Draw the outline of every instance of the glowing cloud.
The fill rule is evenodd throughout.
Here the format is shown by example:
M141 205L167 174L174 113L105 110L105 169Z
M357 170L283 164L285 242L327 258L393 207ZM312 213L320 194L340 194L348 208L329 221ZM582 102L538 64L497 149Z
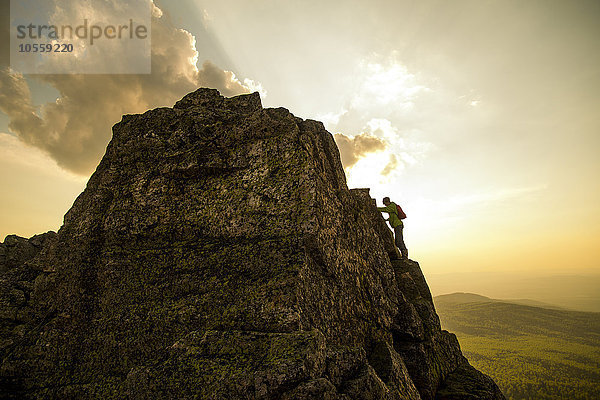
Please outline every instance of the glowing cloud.
M381 175L386 176L388 176L392 171L398 167L398 162L397 158L395 154L390 154L389 161L385 168L381 171Z
M366 134L362 134L351 137L341 134L335 134L334 137L340 151L342 163L345 168L349 168L356 164L359 160L367 154L385 149L387 145L384 141L374 136Z
M393 51L387 59L382 60L380 56L373 56L373 60L363 60L358 68L365 77L361 83L359 89L350 103L353 108L364 109L368 108L393 105L394 108L407 110L412 108L414 104L414 100L420 93L430 91L430 89L419 83L416 75L409 73L408 69L397 60L397 53Z

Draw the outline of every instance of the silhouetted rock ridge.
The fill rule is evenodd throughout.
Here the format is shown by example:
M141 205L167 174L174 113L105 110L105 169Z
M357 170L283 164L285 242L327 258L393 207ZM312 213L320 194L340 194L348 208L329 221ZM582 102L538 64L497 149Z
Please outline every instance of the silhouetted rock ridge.
M493 381L470 366L462 355L455 335L441 330L429 289L417 262L398 258L391 233L366 189L348 190L336 143L320 122L296 118L286 108L263 109L258 93L227 98L210 89L199 89L177 102L173 108L158 108L139 115L126 115L113 128L113 138L85 190L75 201L58 233L24 259L2 268L2 288L8 293L22 282L28 282L28 294L16 302L3 295L0 382L3 398L152 399L504 399ZM30 265L28 279L7 278L24 265Z

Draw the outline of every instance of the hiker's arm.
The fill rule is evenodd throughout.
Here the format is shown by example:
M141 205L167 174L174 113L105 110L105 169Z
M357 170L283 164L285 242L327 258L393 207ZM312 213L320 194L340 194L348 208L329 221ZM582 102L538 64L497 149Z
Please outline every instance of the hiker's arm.
M380 211L388 213L394 213L396 212L395 205L391 203L388 206L384 207L377 207L378 211Z

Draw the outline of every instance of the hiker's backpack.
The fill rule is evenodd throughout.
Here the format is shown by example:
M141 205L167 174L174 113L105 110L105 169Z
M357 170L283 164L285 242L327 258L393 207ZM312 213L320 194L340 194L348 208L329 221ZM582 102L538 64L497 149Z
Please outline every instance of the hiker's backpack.
M397 212L398 218L402 220L403 219L407 218L406 214L404 212L400 206L398 205L396 205L397 209Z

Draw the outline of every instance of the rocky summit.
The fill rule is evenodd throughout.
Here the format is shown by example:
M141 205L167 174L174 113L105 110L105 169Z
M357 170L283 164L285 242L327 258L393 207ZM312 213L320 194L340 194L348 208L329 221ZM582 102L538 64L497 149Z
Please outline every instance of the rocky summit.
M367 189L348 189L334 138L320 122L297 118L284 108L263 108L258 93L224 99L217 90L199 89L177 102L173 108L158 108L139 115L126 115L113 128L113 137L100 164L66 216L61 230L27 239L9 235L0 247L0 398L9 399L504 399L492 379L471 367L462 354L455 335L442 331L427 284L417 262L400 258L391 233Z

